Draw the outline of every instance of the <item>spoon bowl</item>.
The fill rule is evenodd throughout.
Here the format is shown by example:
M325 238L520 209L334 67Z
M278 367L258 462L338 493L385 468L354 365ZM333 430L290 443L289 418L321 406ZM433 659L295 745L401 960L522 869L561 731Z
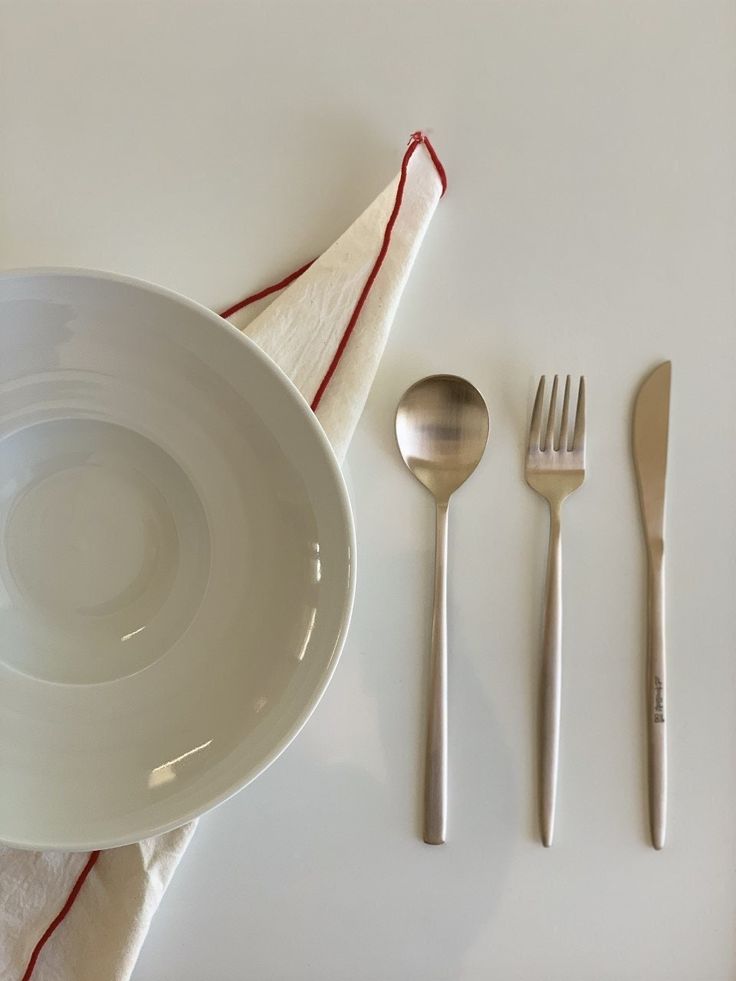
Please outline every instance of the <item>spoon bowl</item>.
M408 468L438 501L447 502L452 493L463 484L476 468L483 454L489 434L489 416L487 406L480 392L466 380L454 375L440 374L421 379L406 391L399 404L396 417L396 435L400 451Z

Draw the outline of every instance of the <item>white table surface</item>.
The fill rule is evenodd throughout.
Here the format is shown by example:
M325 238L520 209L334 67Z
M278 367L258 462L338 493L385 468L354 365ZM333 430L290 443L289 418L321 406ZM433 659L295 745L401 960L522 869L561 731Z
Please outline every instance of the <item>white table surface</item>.
M0 264L72 264L114 269L160 282L216 307L278 277L329 244L395 174L409 132L426 126L449 172L450 190L430 226L347 465L359 537L359 584L351 633L333 684L297 743L256 784L203 820L155 921L134 981L482 981L725 981L736 976L736 456L726 453L736 430L736 287L736 7L730 2L567 2L174 2L4 2L0 3ZM417 377L436 370L464 373L486 393L493 419L486 459L454 503L451 550L451 824L449 845L430 849L418 839L418 806L433 531L430 500L404 470L394 446L391 421L398 395ZM544 504L523 484L521 452L535 377L543 371L586 372L589 382L589 479L567 508L563 764L556 845L547 852L537 843L534 774L534 711L546 523ZM669 846L659 855L648 846L643 745L643 558L629 448L630 404L641 375L664 357L674 363L669 515L670 791Z

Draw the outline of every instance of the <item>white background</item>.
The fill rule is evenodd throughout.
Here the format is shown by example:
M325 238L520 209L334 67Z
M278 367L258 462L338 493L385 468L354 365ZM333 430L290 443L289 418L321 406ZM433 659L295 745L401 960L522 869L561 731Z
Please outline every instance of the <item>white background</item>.
M730 2L534 2L174 2L15 2L0 2L0 265L72 264L112 269L157 281L216 307L281 276L331 243L394 175L410 131L426 127L447 167L451 187L429 229L347 465L358 530L359 582L353 625L337 676L315 716L293 747L257 783L204 819L155 920L134 981L513 981L725 981L736 976L736 388L736 6ZM416 377L437 370L466 374L487 395L493 423L487 456L453 504L451 554L451 843L433 850L418 841L419 775L431 580L432 502L404 469L393 444L392 419L398 396ZM534 713L546 524L544 505L523 483L522 450L536 375L542 372L586 372L589 384L589 478L565 512L565 653L563 755L556 845L545 852L536 840ZM648 847L643 746L643 557L629 447L631 400L642 375L664 357L674 363L668 539L671 793L668 847L658 855Z

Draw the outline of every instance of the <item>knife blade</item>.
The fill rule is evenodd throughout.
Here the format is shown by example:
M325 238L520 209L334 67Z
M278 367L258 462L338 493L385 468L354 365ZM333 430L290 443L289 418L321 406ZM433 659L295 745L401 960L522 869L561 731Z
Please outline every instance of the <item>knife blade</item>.
M667 799L667 728L665 617L665 582L664 549L666 498L666 480L668 448L671 380L671 362L667 361L655 368L642 383L635 402L633 425L633 453L648 561L648 628L646 698L647 713L649 808L652 845L659 850L664 846L666 834Z

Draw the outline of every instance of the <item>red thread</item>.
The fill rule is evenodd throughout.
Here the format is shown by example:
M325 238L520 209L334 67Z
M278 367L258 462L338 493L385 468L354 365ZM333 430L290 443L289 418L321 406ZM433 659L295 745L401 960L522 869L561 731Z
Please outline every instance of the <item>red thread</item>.
M418 131L412 134L410 142L414 141L423 143L437 171L441 181L442 189L442 197L447 192L447 177L445 169L428 137L420 131Z
M368 296L373 286L389 248L392 232L402 204L409 162L417 147L423 144L427 149L440 177L444 195L447 184L445 171L427 137L422 132L415 132L411 137L401 165L401 171L393 207L386 226L381 247L328 369L311 403L312 410L316 411L327 387L341 359Z
M226 319L245 307L263 298L288 286L300 276L315 262L314 258L290 274L280 281L246 297L220 313L219 315Z
M35 968L40 953L48 940L70 911L88 875L100 856L101 851L97 850L90 853L88 860L78 877L63 906L55 918L49 925L44 933L35 946L23 975L20 981L29 981Z
M423 145L426 149L436 169L442 185L442 197L447 191L447 178L445 169L428 137L419 130L412 134L402 161L401 171L393 207L386 226L381 247L330 364L311 403L312 410L316 411L327 387L339 363L358 320L363 307L376 279L389 248L392 232L400 210L407 178L408 164L417 147ZM312 260L277 283L247 297L220 313L220 317L227 318L248 305L288 286L306 271L316 260Z

